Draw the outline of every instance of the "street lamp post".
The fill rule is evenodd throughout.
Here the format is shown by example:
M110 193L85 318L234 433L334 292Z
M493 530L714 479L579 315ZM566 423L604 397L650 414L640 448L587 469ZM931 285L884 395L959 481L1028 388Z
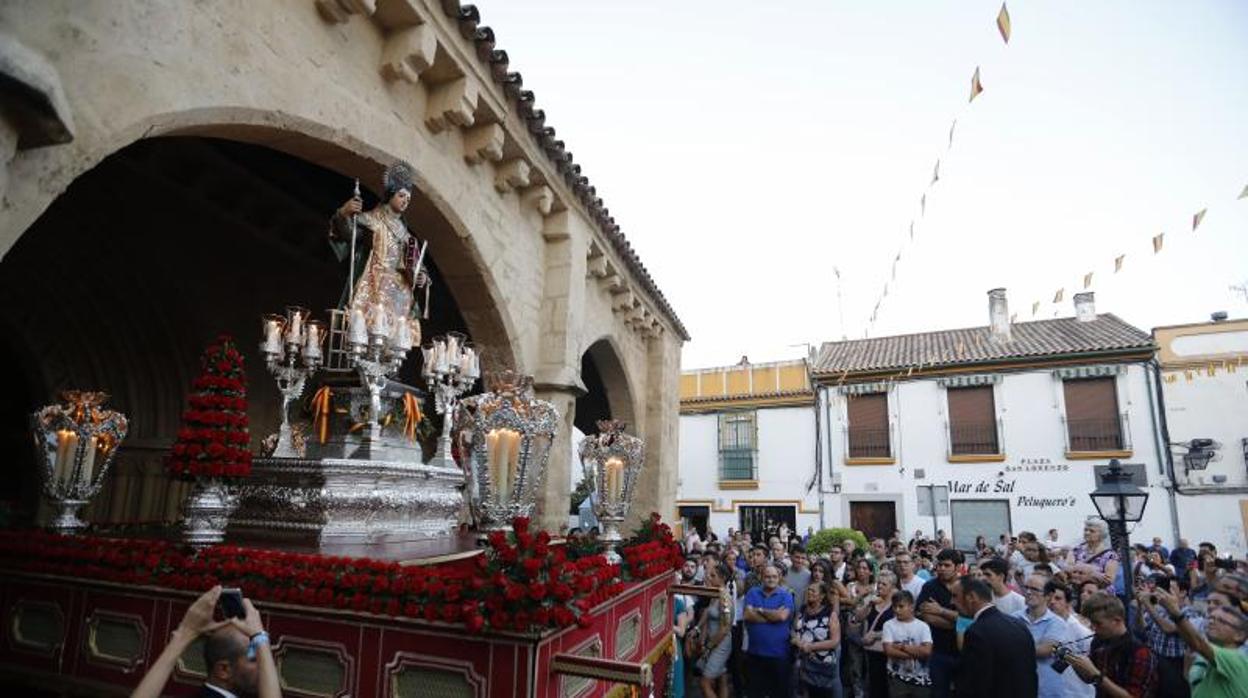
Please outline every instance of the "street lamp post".
M1124 594L1129 598L1133 594L1134 584L1129 542L1126 527L1128 523L1136 523L1141 520L1149 495L1132 482L1130 473L1123 469L1119 461L1115 459L1110 461L1107 470L1103 472L1100 485L1090 495L1099 515L1109 526L1112 544L1117 546L1124 577Z

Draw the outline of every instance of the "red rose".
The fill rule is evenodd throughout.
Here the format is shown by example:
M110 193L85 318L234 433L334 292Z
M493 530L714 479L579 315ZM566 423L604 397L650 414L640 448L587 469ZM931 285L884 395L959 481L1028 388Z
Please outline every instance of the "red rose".
M583 614L578 616L576 620L577 625L582 628L589 628L592 624L592 618L587 614Z
M513 521L513 529L516 534L527 533L530 523L530 519L527 517L516 517Z
M466 627L469 632L476 633L481 632L484 627L485 619L478 613L474 612L465 616L464 621Z
M528 594L529 598L535 601L540 601L546 597L547 592L546 585L540 582L533 582L528 587Z

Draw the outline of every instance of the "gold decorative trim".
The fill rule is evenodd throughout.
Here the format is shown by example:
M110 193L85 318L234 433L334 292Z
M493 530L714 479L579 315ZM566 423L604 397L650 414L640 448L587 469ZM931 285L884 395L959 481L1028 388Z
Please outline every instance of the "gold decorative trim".
M381 695L395 697L395 677L402 671L408 668L426 668L462 674L473 691L474 698L485 698L486 678L476 671L472 663L466 660L457 660L403 651L396 653L391 661L384 666L383 690Z
M896 463L896 459L891 457L844 457L844 464L848 466L873 465L892 465Z
M67 631L65 617L60 605L49 601L19 599L14 605L9 626L10 639L16 648L27 650L39 655L51 658L56 656L65 643ZM26 609L40 609L48 609L55 617L60 629L60 636L58 640L50 645L37 642L22 636L20 627L23 613Z
M572 675L560 675L558 692L561 698L578 698L590 692L594 685L594 679L584 681L584 685L579 687L569 686L570 681L586 678ZM603 642L601 636L596 633L571 649L566 654L597 658L601 658L605 655ZM553 674L558 674L556 667L558 658L553 656L547 671ZM587 649L595 654L582 655Z
M1070 460L1101 460L1119 458L1128 458L1133 457L1133 450L1108 450L1106 451L1066 451L1065 457Z
M970 454L948 455L946 460L951 463L972 463L995 462L1004 462L1007 455L1003 454Z
M149 631L142 616L106 610L94 609L86 621L85 643L86 647L86 658L89 663L107 666L113 668L120 667L124 673L130 673L145 663L147 650L149 643ZM137 629L139 636L138 654L135 658L108 654L99 649L98 634L101 621L110 621L131 626Z
M726 409L759 408L769 408L810 406L814 404L813 391L799 395L764 398L752 398L744 397L737 399L704 399L696 401L682 401L679 410L681 415L689 415L709 413Z
M352 693L352 678L355 674L354 659L348 649L342 643L323 641L282 635L272 650L280 684L285 695L304 696L311 698L344 698ZM329 693L318 693L294 687L288 685L282 670L284 660L288 652L292 649L327 655L337 659L342 671L342 682L336 691Z
M718 480L718 488L722 490L755 490L759 488L759 481L755 479L753 480Z
M737 499L733 498L729 507L716 507L713 500L677 500L674 514L676 521L680 519L679 506L708 506L711 511L717 513L734 513L738 506L773 505L781 506L790 505L797 507L798 513L819 513L817 508L811 509L806 507L806 503L802 500L747 499Z

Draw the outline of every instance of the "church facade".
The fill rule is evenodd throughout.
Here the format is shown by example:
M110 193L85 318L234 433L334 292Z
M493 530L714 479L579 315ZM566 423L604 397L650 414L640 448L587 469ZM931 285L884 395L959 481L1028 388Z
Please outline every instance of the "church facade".
M509 367L534 376L538 395L560 410L564 435L606 416L625 421L648 445L634 512L671 511L675 501L679 357L687 332L606 207L473 7L436 0L309 0L268 3L186 4L45 2L0 6L0 71L5 72L4 102L14 107L0 116L0 326L5 336L2 357L22 380L7 398L3 417L9 421L75 387L105 390L133 423L110 485L89 512L97 522L173 521L183 490L163 478L159 463L173 436L197 352L216 332L231 331L245 348L259 342L259 316L295 302L318 310L334 306L347 276L325 244L329 215L350 196L354 178L375 201L384 167L400 159L412 164L416 189L405 219L415 236L428 241L433 301L425 337L449 330L463 331L480 347L485 370ZM554 531L567 517L571 438L558 438L549 464L542 522ZM256 439L276 427L275 390L259 359L249 365ZM11 485L6 498L28 502L35 499L33 477ZM23 437L23 422L6 427L14 444Z

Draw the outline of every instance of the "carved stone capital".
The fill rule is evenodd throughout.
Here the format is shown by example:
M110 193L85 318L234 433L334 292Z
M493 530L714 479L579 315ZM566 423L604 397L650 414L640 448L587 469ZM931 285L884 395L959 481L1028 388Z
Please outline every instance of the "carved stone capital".
M316 0L316 7L322 18L329 22L337 24L346 22L352 14L361 14L367 16L372 16L376 10L376 0Z
M527 205L533 206L541 215L545 216L550 215L553 207L554 199L554 194L550 187L544 184L529 187L524 190L522 196L522 201Z
M505 139L505 132L501 124L493 123L473 127L464 133L464 159L470 164L478 164L485 161L497 162L502 158Z
M446 83L433 87L430 93L425 124L433 133L439 133L453 126L470 127L474 122L474 114L479 96L477 84L464 76Z
M522 158L514 158L502 163L496 168L495 187L500 193L529 186L530 180L531 168L529 163Z
M416 25L396 31L387 39L384 47L381 68L381 74L389 81L402 80L411 83L417 83L420 75L434 63L437 46L435 31L427 25Z

